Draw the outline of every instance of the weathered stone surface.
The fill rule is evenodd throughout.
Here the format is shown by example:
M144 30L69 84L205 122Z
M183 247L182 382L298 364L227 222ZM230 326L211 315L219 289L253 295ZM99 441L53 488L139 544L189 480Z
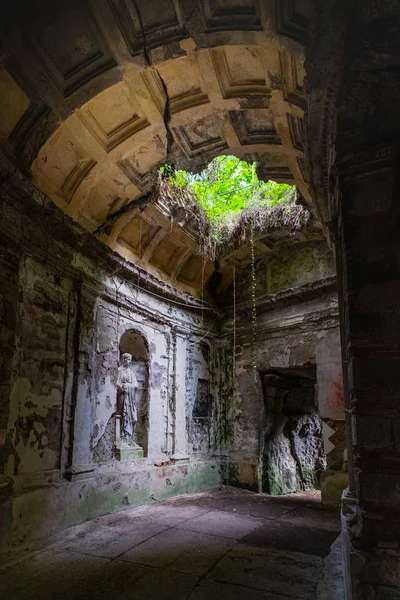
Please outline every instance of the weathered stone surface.
M214 523L215 531L220 537L195 531L192 529L184 530L184 524L153 536L149 540L137 545L131 550L122 554L119 558L132 564L138 564L158 568L164 568L182 573L200 576L210 568L225 554L231 549L235 542L225 538L223 529Z
M315 414L311 415L305 415L298 418L292 417L293 421L291 424L292 449L298 468L301 489L311 489L315 487L319 487L319 481L321 473L326 467L326 461L323 444L322 431L322 423L318 415Z
M249 546L239 545L224 557L210 574L210 578L239 585L248 586L250 581L253 588L271 593L280 594L303 598L312 598L316 593L316 585L323 562L321 558L300 553L266 549L251 546L251 542L249 539ZM287 566L290 562L291 566L290 578L288 579Z
M246 341L246 336L253 336L251 324L245 315L240 315L240 321L235 324L241 336L237 342L241 344L237 349L236 363L238 372L238 388L234 398L234 425L231 469L231 481L250 489L261 489L262 457L267 454L274 420L270 413L282 412L293 413L321 413L330 416L332 420L344 417L343 390L338 384L341 374L340 348L337 327L337 307L334 297L328 295L316 300L307 300L298 305L294 300L288 305L276 303L274 311L263 313L264 304L260 301L257 322L257 335L254 347ZM278 440L282 447L271 450L277 463L283 460L282 468L287 472L288 484L282 489L297 490L295 478L288 471L296 472L288 436ZM254 363L261 374L272 373L279 377L290 375L291 385L285 384L276 397L269 397L264 389L264 394L258 377L254 378ZM323 454L331 450L328 439L319 442L314 450L322 458L319 465L314 462L316 470L324 469ZM246 462L254 475L249 478L243 467ZM316 428L318 439L323 437L320 423ZM343 439L341 443L342 467L344 446ZM304 388L301 381L309 383ZM280 423L279 428L283 431L284 425Z
M324 562L324 572L322 581L318 584L317 595L317 600L340 600L345 598L344 592L343 571L343 565L341 540L339 537L333 544L329 555Z
M166 600L210 600L238 598L242 600L275 600L279 597L285 600L343 600L339 593L334 597L324 594L332 588L333 573L329 578L326 566L336 558L329 556L332 540L337 535L338 517L320 510L313 494L297 495L295 505L293 497L275 498L234 489L224 488L212 492L188 495L168 501L128 510L116 515L107 515L68 530L49 541L52 545L33 552L10 556L0 571L0 590L4 597L60 600L66 597L76 600L119 598ZM258 508L258 518L253 518L237 512L234 507L242 510L249 505ZM284 511L291 502L292 521L286 524ZM317 555L308 553L313 538L317 539ZM212 533L198 532L200 518L202 528ZM311 535L303 535L306 529Z
M316 414L293 417L275 417L271 438L266 441L264 452L264 478L266 489L272 494L282 494L314 488L319 485L319 478L326 465L322 435L322 424L320 419Z
M396 232L399 215L398 186L399 85L396 77L388 86L389 72L397 72L399 67L398 44L399 4L391 0L381 3L367 1L347 3L324 3L316 13L311 43L308 49L308 72L310 89L308 143L312 183L317 201L330 227L338 258L339 295L342 300L341 324L343 345L344 387L348 389L347 428L355 452L349 451L351 512L346 503L343 510L351 513L344 523L344 536L348 542L348 586L354 590L353 596L369 600L392 595L396 597L400 588L398 546L400 523L398 507L399 463L395 421L398 415L398 319L392 305L398 302L398 267L399 239Z
M279 424L275 424L273 439L267 441L264 450L264 457L263 488L269 493L273 495L285 494L297 491L300 482L297 476L297 464L295 458L292 454L291 438L289 432L291 428L290 418L281 416Z
M17 299L18 291L18 258L2 249L0 251L0 372L0 476L4 473L5 463L8 457L6 448L7 440L7 428L10 405L11 379L12 373L12 361L14 352Z
M0 438L6 473L13 485L11 530L14 543L27 542L92 517L181 492L206 488L231 480L256 490L262 487L265 428L264 397L253 371L253 351L257 358L257 370L300 367L318 371L315 407L305 409L304 389L287 396L281 436L271 451L271 461L286 480L279 492L309 487L321 465L313 408L329 418L341 410L334 269L332 255L317 226L294 237L289 231L276 231L257 242L257 293L267 298L259 303L259 325L250 350L251 323L244 307L237 315L238 349L230 349L230 318L199 310L199 301L175 288L203 299L204 282L210 274L210 263L197 256L197 245L175 216L154 203L114 216L151 185L154 171L163 160L195 171L220 152L231 152L260 163L258 171L281 181L296 182L307 202L311 202L304 169L302 118L306 102L302 48L311 11L298 2L293 13L268 1L261 11L258 2L220 3L217 9L208 1L192 5L167 2L160 10L114 2L68 7L59 12L45 2L42 10L6 14L0 109L3 145L17 165L24 163L36 186L50 195L61 210L54 210L50 201L2 157L2 237L21 263L12 294L11 321L1 330L1 343L14 349L0 364L4 383L6 436ZM148 354L139 367L142 383L136 441L143 448L145 457L119 462L115 446L116 369L125 333L143 336ZM223 269L229 299L233 264L240 266L238 302L248 296L250 248L237 248ZM309 416L294 420L300 406ZM25 30L19 44L16 31Z

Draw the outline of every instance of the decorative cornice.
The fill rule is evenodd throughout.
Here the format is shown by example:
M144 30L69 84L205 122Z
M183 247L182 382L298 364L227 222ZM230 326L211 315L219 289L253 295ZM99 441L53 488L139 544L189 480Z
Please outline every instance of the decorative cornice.
M400 144L396 143L386 144L384 143L371 146L363 149L358 152L346 154L336 160L335 166L342 180L359 177L374 171L392 167L397 165L400 155Z
M267 312L293 304L305 302L329 293L336 292L336 276L332 276L320 280L311 282L294 288L289 288L273 294L267 294L256 299L257 309L257 314L261 314ZM252 300L236 304L236 309L238 314L249 314L252 308ZM228 312L231 317L233 312L233 307L230 307Z
M0 213L0 228L2 235L2 242L10 251L31 256L40 262L45 262L47 266L76 280L86 279L93 281L96 287L105 273L118 273L119 277L131 284L140 279L140 289L156 295L167 301L179 302L186 311L202 311L199 301L190 295L180 291L126 260L109 248L65 214L44 194L35 188L27 178L13 167L14 178L4 183L1 188L2 211ZM33 243L24 232L32 232L35 226L40 227L41 236L37 243ZM97 273L90 272L89 265L84 265L87 260L93 261L97 266L101 265ZM80 255L80 264L76 259L76 255ZM9 227L12 222L15 227Z

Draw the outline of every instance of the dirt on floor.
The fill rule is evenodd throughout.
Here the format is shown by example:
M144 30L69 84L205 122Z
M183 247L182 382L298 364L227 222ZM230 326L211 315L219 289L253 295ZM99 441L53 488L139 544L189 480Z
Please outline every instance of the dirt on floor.
M81 600L343 600L338 513L321 507L319 493L312 492L276 497L266 496L232 488L221 488L208 492L184 496L102 517L67 530L35 551L29 550L6 557L0 570L0 596L12 600L56 600L60 599Z

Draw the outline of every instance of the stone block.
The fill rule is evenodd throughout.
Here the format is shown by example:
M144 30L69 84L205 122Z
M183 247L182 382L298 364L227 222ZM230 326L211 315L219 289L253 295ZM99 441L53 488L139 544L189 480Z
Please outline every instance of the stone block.
M356 444L368 448L390 448L392 443L392 433L391 418L363 415L356 417Z
M329 506L340 506L343 490L347 488L349 484L349 478L347 473L328 470L322 473L321 482L321 494L322 504Z
M383 505L397 507L400 502L400 490L399 483L400 477L398 473L384 472L376 468L372 470L370 465L363 466L362 461L358 461L358 467L356 476L358 481L359 491L359 497L361 502L370 502Z
M346 460L345 454L346 450L346 436L345 423L342 421L327 420L324 424L324 445L326 453L327 463L327 469L334 471L342 471L344 463Z
M400 586L400 571L399 556L390 554L383 552L373 554L366 563L360 575L360 579L377 587L380 591L380 596L378 593L376 597L385 600L396 600L399 598ZM385 586L391 586L392 590L397 592L397 595L391 596L386 594Z
M400 600L400 589L395 589L384 586L378 586L376 590L376 597L375 595L376 600Z
M393 434L394 442L396 451L400 451L400 418L393 418L392 420Z
M397 355L388 356L372 355L368 357L356 358L353 362L352 366L354 382L354 388L362 390L374 387L390 387L397 388L400 384L400 359Z
M117 459L121 461L129 461L138 459L144 457L144 452L143 448L139 447L135 448L117 448L116 451Z

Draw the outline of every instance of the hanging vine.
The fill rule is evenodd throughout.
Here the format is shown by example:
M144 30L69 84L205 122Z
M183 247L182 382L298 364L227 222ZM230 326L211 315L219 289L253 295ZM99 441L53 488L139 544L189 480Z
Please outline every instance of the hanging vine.
M233 382L235 382L236 372L236 269L234 264L233 269L233 350L232 365L233 363L232 372L232 376Z
M206 258L203 254L202 260L202 264L201 275L202 279L201 284L201 307L202 305L201 314L201 323L202 329L204 326L204 279L206 260Z
M140 220L139 239L139 258L141 261L142 255L142 234L143 214L143 209L141 209L140 217L139 222ZM140 282L141 270L139 264L137 269L138 273L136 292L136 297L135 299L137 300L140 289Z
M257 383L257 361L256 348L257 326L256 290L255 254L255 233L254 214L250 214L250 238L251 260L251 289L252 311L252 362L254 386L256 387ZM255 170L255 162L252 166L253 172L252 185L254 194Z

